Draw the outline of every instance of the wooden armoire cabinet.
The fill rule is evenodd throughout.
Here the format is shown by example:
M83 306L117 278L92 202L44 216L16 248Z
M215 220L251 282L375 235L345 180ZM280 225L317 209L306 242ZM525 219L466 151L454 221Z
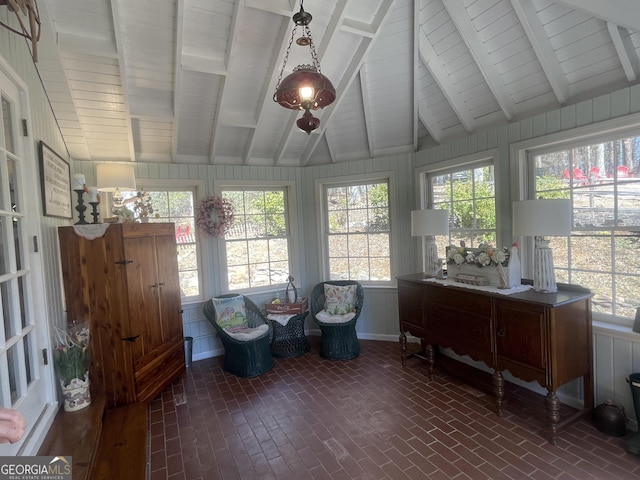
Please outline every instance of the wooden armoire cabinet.
M58 229L68 322L89 321L91 340L91 368L90 372L92 395L104 394L108 407L152 400L168 384L185 369L185 361L175 229L173 223L125 223L108 225L103 235L91 240L79 235L73 227L62 227ZM91 226L82 227L89 232L106 226Z

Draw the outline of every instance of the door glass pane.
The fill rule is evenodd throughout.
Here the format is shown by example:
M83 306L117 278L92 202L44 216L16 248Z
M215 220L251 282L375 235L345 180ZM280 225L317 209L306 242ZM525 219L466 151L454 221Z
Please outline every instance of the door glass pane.
M7 282L0 283L0 292L2 305L5 336L5 339L8 340L14 336L16 332L13 321L12 308L11 281Z
M11 206L11 210L14 212L21 211L18 208L18 195L17 188L18 188L16 163L14 159L9 158L7 159L8 177L9 189Z
M0 216L0 275L7 273L9 273L9 265L8 261L9 257L9 242L5 241L8 237L8 233L6 230L6 225L8 217Z
M8 350L7 355L8 366L9 380L10 391L12 404L17 400L19 395L18 388L19 371L17 351L17 343Z
M28 386L35 377L34 367L31 356L33 351L34 353L36 348L32 348L31 345L35 345L35 332L32 332L23 339L24 354L24 358L26 371L26 381Z
M13 216L12 221L13 228L15 252L14 250L16 267L18 271L24 268L23 256L23 252L21 246L25 244L25 239L22 238L20 225L22 220Z
M22 329L28 326L27 306L29 305L28 298L26 298L29 291L24 285L25 277L20 277L17 279L18 283L19 303Z
M11 105L7 98L2 95L2 111L4 130L4 141L5 147L9 152L15 153L13 140L12 123L12 116Z

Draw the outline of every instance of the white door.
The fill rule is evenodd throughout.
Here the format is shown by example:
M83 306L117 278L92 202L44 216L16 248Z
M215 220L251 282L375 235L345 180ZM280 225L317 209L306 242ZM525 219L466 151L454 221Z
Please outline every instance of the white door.
M22 119L27 118L17 86L0 69L0 304L2 323L0 330L0 406L18 409L27 419L27 430L22 440L15 444L0 444L0 455L34 454L31 450L41 440L43 423L47 416L45 412L52 402L51 366L44 366L42 350L47 347L48 329L45 311L43 307L45 303L40 255L35 247L39 228L38 187L39 173L32 153L25 153L25 145L33 145L31 141L22 137Z

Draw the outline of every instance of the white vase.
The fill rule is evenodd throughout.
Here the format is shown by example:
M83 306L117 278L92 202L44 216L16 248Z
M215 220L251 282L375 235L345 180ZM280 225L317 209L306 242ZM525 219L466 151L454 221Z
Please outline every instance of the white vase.
M61 383L61 387L63 396L63 405L64 411L71 412L79 410L89 406L91 402L90 393L90 384L89 377L87 372L84 379L75 378L66 386Z

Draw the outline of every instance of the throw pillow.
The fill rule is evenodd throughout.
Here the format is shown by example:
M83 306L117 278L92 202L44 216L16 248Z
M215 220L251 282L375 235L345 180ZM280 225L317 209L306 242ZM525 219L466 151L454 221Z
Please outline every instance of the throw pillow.
M331 314L338 315L343 315L355 310L355 302L357 289L357 285L345 285L343 286L324 283L325 303L324 310Z
M248 327L244 298L242 295L237 295L230 297L215 297L212 299L216 314L216 320L219 326L223 329L231 332L241 330Z

